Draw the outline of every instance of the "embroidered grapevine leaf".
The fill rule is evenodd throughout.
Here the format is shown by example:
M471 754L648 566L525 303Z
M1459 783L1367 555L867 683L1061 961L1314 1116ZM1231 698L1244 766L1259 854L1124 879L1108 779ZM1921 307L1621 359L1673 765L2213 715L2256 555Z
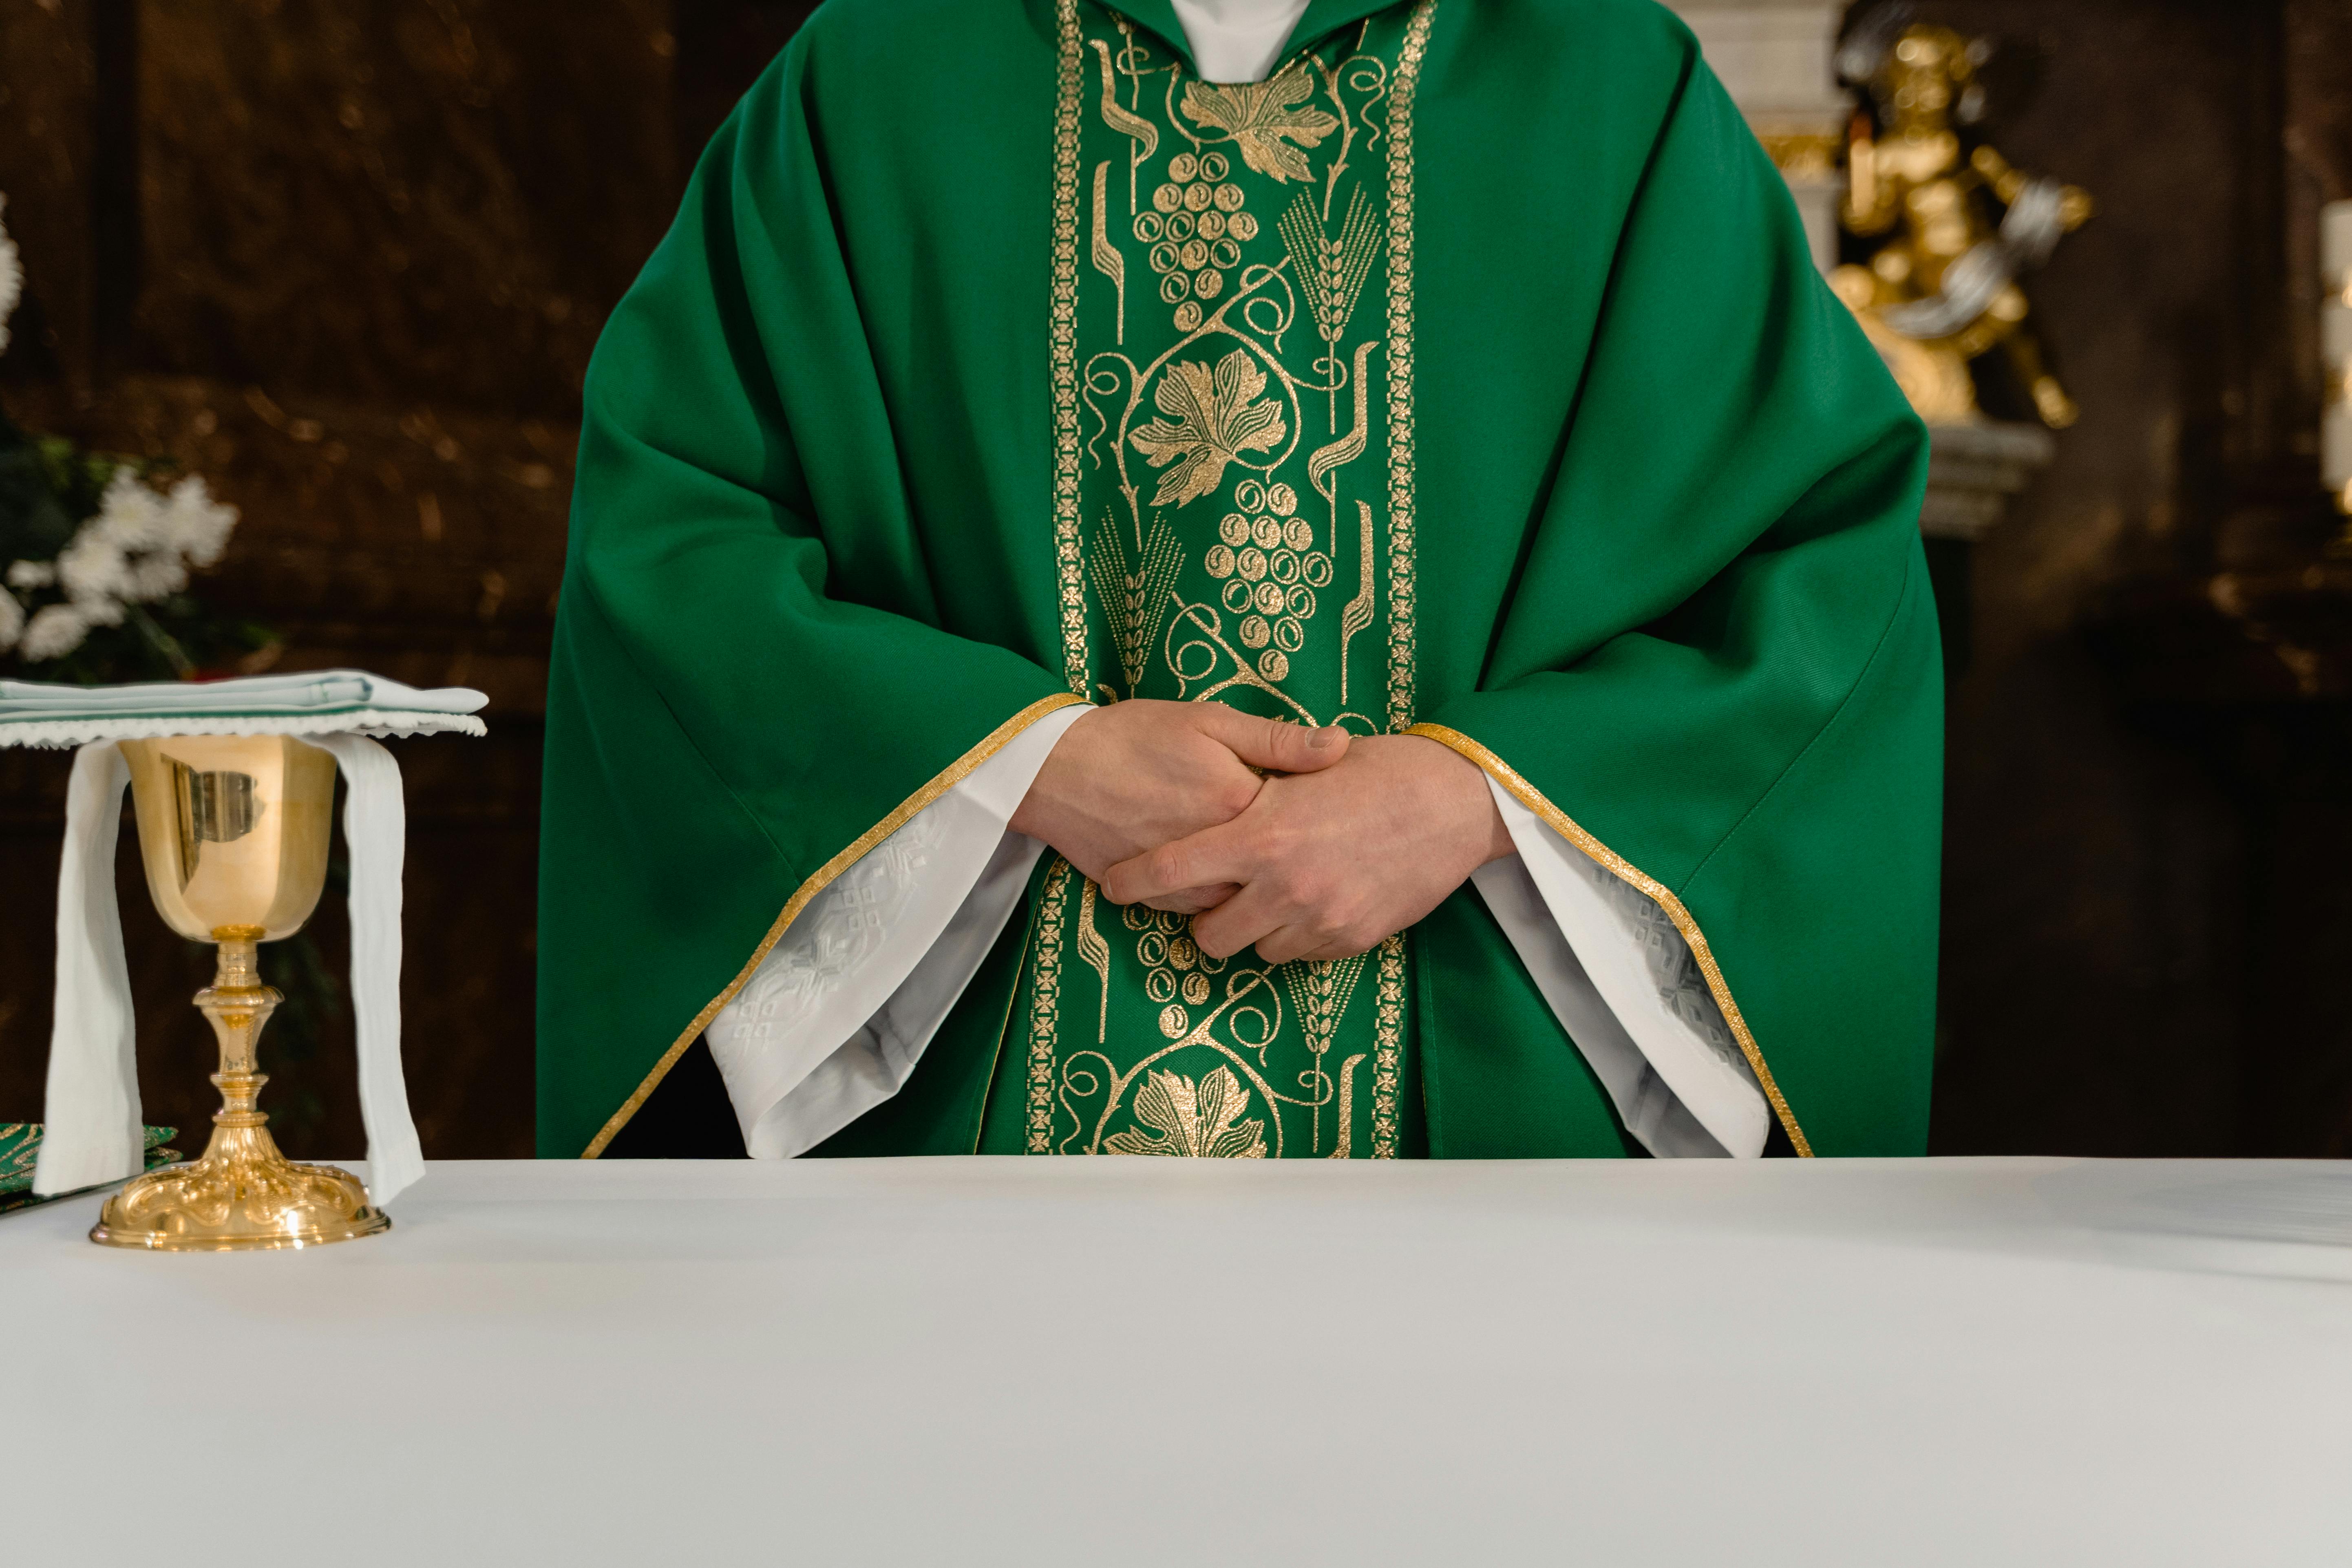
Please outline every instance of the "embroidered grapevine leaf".
M1265 451L1280 445L1288 432L1278 404L1262 397L1267 377L1246 350L1235 349L1212 367L1199 362L1176 362L1160 380L1153 396L1156 405L1170 419L1158 419L1129 434L1129 441L1158 468L1177 464L1163 479L1151 504L1181 506L1219 487L1226 466L1244 451Z
M1219 1066L1196 1083L1173 1072L1153 1071L1135 1099L1135 1116L1155 1131L1129 1128L1105 1140L1106 1148L1117 1154L1180 1157L1266 1158L1262 1121L1255 1119L1233 1126L1248 1106L1248 1095L1229 1069Z
M1296 62L1267 82L1221 85L1192 81L1186 84L1183 110L1198 123L1229 132L1246 165L1277 181L1310 178L1309 167L1301 147L1313 147L1339 126L1339 120L1320 109L1297 107L1313 97L1316 83L1301 62Z

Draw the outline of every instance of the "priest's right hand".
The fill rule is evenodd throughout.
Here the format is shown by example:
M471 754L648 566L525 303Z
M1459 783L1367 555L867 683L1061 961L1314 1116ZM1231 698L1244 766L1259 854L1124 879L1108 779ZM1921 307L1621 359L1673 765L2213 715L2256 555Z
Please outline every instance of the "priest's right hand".
M1220 703L1132 700L1096 709L1075 721L1055 744L1010 824L1013 829L1041 839L1097 882L1111 866L1234 818L1255 801L1265 774L1317 772L1338 762L1348 751L1348 732L1337 726L1313 729L1247 714ZM1214 907L1237 889L1230 885L1194 889L1155 901L1163 909L1189 903L1192 912Z

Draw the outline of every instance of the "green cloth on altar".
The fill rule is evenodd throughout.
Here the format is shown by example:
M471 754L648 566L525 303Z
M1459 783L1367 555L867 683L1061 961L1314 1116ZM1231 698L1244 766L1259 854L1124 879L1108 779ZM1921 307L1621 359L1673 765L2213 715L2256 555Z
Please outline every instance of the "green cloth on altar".
M0 1124L0 1214L52 1201L73 1194L38 1195L31 1192L44 1129L40 1123ZM152 1170L181 1160L181 1152L166 1146L178 1130L167 1127L146 1126L142 1129L143 1169Z
M1926 439L1856 327L1816 276L1785 187L1675 20L1644 0L1314 0L1268 84L1198 84L1166 0L835 0L816 13L711 143L674 228L609 323L592 370L550 700L541 924L540 1142L546 1155L600 1152L815 891L1055 705L1137 695L1208 700L1374 732L1412 729L1467 754L1574 846L1657 900L1684 935L1794 1149L1828 1154L1918 1153L1925 1144L1933 995L1941 727L1937 645L1916 528ZM834 1140L828 1152L1073 1152L1499 1156L1626 1152L1615 1112L1472 889L1348 969L1204 963L1147 910L1118 911L1049 855L1027 901L898 1096Z

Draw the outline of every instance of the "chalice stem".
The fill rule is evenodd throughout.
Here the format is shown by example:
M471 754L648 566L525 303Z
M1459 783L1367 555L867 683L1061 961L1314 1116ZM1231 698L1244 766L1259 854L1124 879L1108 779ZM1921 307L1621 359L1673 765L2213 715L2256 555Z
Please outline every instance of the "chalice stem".
M217 1036L221 1069L210 1079L222 1094L223 1107L214 1114L215 1129L205 1152L205 1160L268 1161L279 1158L274 1140L267 1130L268 1116L257 1110L257 1096L268 1077L257 1070L257 1038L283 995L260 982L257 952L262 928L229 925L215 931L218 957L215 982L194 999Z

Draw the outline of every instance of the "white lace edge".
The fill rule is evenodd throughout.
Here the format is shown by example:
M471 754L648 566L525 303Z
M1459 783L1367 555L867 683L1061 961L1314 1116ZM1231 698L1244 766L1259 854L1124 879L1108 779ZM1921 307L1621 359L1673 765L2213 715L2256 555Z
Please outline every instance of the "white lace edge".
M481 719L465 714L362 709L324 713L257 715L198 714L0 721L0 749L14 747L64 749L103 741L164 738L187 735L307 735L353 732L379 740L449 731L481 738L488 731Z

